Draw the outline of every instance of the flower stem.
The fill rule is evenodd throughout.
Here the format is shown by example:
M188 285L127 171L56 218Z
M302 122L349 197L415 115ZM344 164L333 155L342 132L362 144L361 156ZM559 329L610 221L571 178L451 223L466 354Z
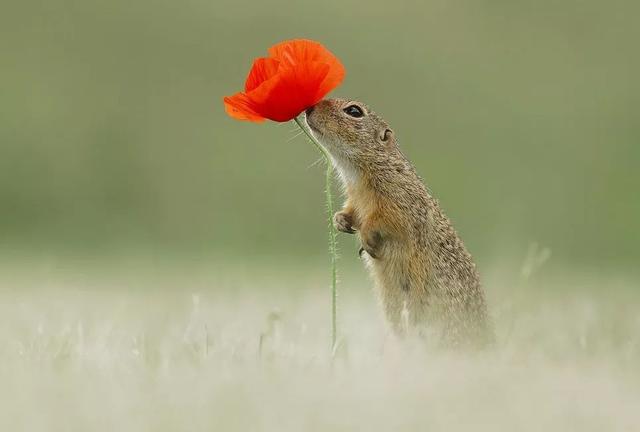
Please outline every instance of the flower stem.
M334 212L333 205L332 189L333 167L330 155L326 149L318 142L306 125L301 116L297 116L294 120L316 147L322 154L327 165L325 181L325 187L326 201L328 216L327 220L328 232L329 255L330 255L332 306L331 310L332 334L332 353L335 353L337 346L337 271L336 267L337 259L337 243L336 232L333 225L333 216Z

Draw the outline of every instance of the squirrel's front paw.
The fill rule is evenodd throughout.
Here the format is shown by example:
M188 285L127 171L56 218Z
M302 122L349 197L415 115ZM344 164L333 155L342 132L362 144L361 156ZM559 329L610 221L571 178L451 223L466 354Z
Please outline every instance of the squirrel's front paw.
M352 225L353 224L353 220L351 215L347 213L341 211L334 214L333 222L335 229L341 232L350 234L354 234L355 230Z
M361 239L362 245L359 251L359 256L361 256L363 252L367 252L367 253L371 258L376 259L380 258L382 246L383 246L383 239L382 235L378 230L368 232L366 235L361 234Z

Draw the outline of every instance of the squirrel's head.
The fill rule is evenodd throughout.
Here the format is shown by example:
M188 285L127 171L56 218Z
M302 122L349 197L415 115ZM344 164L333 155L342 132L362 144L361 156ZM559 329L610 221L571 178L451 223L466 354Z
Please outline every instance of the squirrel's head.
M382 161L387 160L391 154L396 152L397 148L394 134L385 121L370 110L368 106L356 101L340 99L327 99L306 110L306 120L314 135L325 148L329 151L342 174L350 173L354 175L361 169L373 168Z

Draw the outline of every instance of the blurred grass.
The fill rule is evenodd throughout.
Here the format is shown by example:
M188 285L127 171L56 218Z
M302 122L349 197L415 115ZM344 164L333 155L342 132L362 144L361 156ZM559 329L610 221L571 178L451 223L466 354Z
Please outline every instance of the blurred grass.
M430 351L410 340L401 342L389 336L363 275L347 275L341 298L340 330L347 346L332 363L330 353L329 298L324 272L316 266L295 267L284 272L267 263L244 270L241 263L211 268L191 261L177 273L138 263L125 272L122 267L101 267L82 276L72 269L43 269L11 276L0 265L0 404L0 430L58 431L209 430L321 431L326 430L477 430L567 431L634 430L639 421L637 406L640 401L640 321L637 314L639 290L629 281L567 275L557 279L531 275L517 297L512 294L518 281L502 274L500 269L488 271L498 342L492 350L476 355Z
M333 1L302 3L276 1L249 3L230 1L60 1L8 2L0 18L0 233L3 249L23 253L65 250L116 254L129 249L169 250L193 253L324 255L324 233L321 168L308 168L319 157L302 138L291 140L293 126L249 125L230 120L223 112L221 97L239 90L253 58L264 54L269 45L285 38L308 37L322 41L344 61L349 75L335 94L366 101L395 127L402 146L441 201L481 263L514 253L523 254L531 240L552 248L554 263L603 269L627 267L638 260L640 202L637 198L640 127L638 119L640 60L637 55L637 2L551 1L484 2L412 1L352 3Z

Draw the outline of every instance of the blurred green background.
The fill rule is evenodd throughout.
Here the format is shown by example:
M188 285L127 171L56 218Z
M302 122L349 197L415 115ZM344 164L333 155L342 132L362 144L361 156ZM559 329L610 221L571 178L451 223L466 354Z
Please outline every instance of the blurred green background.
M274 255L326 260L322 166L312 164L320 157L291 124L248 124L232 120L224 114L222 97L240 90L253 58L265 55L269 46L283 39L303 37L319 40L343 60L348 76L334 95L362 100L391 122L403 148L440 201L481 265L507 257L523 258L531 241L552 249L554 265L632 271L640 255L639 142L640 73L638 3L630 1L383 1L349 2L330 0L314 2L198 0L172 1L8 1L0 14L0 245L3 253L38 254L76 253L115 254L130 250L238 257ZM341 236L343 255L356 255L352 240Z

